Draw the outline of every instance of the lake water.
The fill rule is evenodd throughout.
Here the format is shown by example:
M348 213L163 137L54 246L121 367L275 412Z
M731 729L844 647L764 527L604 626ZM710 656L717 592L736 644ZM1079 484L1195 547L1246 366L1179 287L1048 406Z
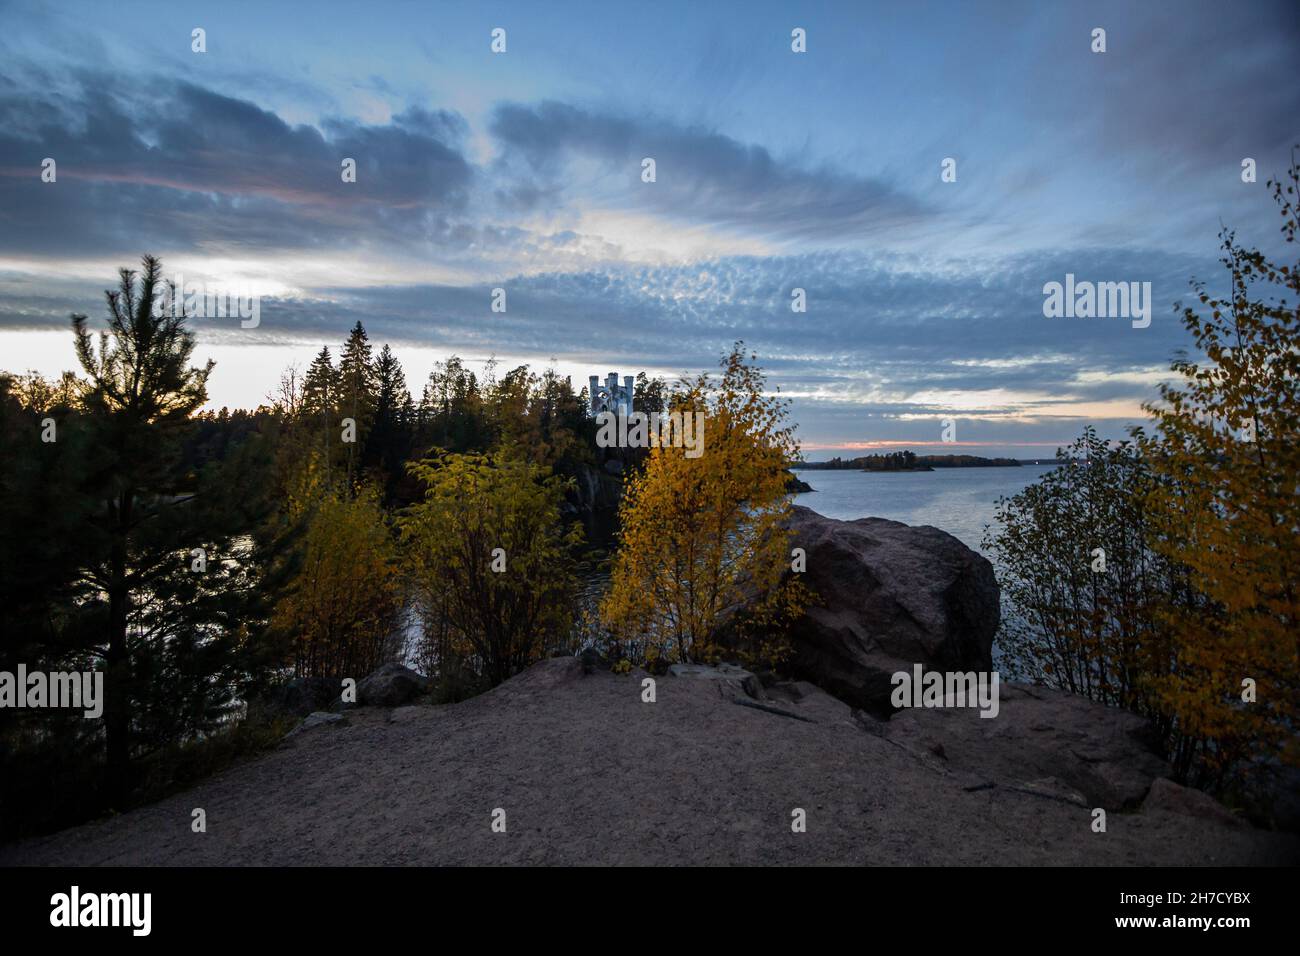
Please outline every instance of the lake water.
M996 498L1013 495L1055 467L1051 464L1006 467L947 468L926 472L877 472L794 469L800 478L816 490L794 496L793 502L831 518L846 520L867 517L879 517L916 525L932 525L951 534L980 553L985 526L993 523Z
M915 525L932 525L951 534L976 551L980 551L985 526L993 522L996 498L1015 494L1047 472L1053 465L1025 465L1017 467L956 468L922 472L877 473L844 470L832 471L797 469L793 470L816 491L793 496L793 502L831 518L849 520L864 517L880 517ZM581 609L593 610L608 584L608 570L592 570L585 576L574 604ZM418 616L411 613L405 628L407 666L419 667L416 653L421 629ZM591 635L581 634L580 639L589 639ZM995 664L999 655L994 649Z
M994 523L997 498L1014 495L1055 467L1054 463L1022 466L937 469L933 471L885 473L842 470L832 471L797 469L793 470L816 491L793 496L793 502L829 517L844 520L877 516L914 525L931 525L949 533L976 551L992 558L981 546L985 527ZM993 649L994 669L1006 671L1006 664L996 644ZM1002 611L1004 621L1016 613L1003 594Z

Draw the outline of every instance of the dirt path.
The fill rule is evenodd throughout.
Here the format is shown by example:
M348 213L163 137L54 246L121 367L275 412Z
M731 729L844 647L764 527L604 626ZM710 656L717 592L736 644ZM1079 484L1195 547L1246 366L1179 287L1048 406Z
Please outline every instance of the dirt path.
M903 749L856 726L841 705L824 697L801 706L817 723L789 719L725 700L711 681L660 678L656 704L642 703L637 678L600 673L584 677L567 661L548 661L483 697L453 706L352 711L345 724L307 730L273 753L207 781L191 791L116 818L0 849L0 864L128 865L603 864L1237 864L1294 862L1300 855L1298 838L1164 812L1111 814L1107 833L1092 833L1086 808L1000 788L967 792L952 778L927 769ZM207 812L207 833L191 833L191 811L200 806ZM791 810L807 811L807 833L791 833ZM494 807L506 810L506 833L490 829Z

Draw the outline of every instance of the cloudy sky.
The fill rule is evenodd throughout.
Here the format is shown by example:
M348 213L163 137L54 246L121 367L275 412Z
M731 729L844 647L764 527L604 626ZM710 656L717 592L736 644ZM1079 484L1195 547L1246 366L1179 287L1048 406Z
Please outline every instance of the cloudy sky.
M955 418L962 452L1044 456L1089 424L1119 437L1187 340L1172 309L1192 276L1215 280L1220 222L1267 249L1278 234L1264 180L1282 170L1300 134L1300 3L1273 3L668 3L17 3L0 1L0 368L56 373L73 365L68 313L103 314L102 291L145 251L162 256L169 276L260 296L260 325L244 330L236 318L198 319L201 357L215 357L212 405L258 405L285 367L342 338L356 320L398 352L416 394L433 363L454 352L474 363L554 365L580 382L611 370L675 375L711 367L733 340L743 337L790 399L809 458L860 448L940 446L942 419ZM1082 280L1151 282L1154 319L1144 330L1125 319L1045 319L1043 286L1070 273ZM1258 183L1241 182L1245 157L1257 161ZM493 288L506 289L506 313L491 311ZM791 51L793 29L806 30L806 53ZM793 289L805 289L807 312L791 311ZM956 159L956 182L941 181L944 159ZM1105 29L1106 52L1092 53L1094 28ZM356 159L356 182L343 182L343 159ZM192 52L193 29L206 31L206 52ZM56 181L42 182L44 159L56 160ZM655 159L655 182L643 182L643 159ZM505 53L491 50L495 28L505 30Z

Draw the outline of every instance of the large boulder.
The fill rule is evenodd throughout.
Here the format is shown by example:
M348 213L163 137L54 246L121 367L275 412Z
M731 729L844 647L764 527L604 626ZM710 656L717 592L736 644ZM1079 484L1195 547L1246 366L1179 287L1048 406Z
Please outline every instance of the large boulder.
M856 707L883 717L890 713L891 676L920 662L926 670L989 671L992 643L1000 618L1000 594L991 563L949 534L931 526L912 526L878 517L844 521L824 517L806 508L795 506L791 521L795 546L806 550L805 582L816 595L806 613L792 628L792 671Z
M417 697L430 691L431 683L428 679L401 664L391 662L383 665L357 685L357 702L364 706L398 707L408 703Z

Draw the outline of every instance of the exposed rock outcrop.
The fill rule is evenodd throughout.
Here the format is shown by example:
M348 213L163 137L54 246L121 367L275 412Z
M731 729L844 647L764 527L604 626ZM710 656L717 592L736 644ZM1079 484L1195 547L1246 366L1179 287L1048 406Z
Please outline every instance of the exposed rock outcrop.
M725 663L712 666L679 663L671 665L668 672L672 677L716 681L728 696L746 696L760 701L766 696L759 680L754 674L738 666Z
M791 631L795 652L790 664L793 672L859 708L883 717L890 713L891 675L920 663L928 670L989 670L992 642L1000 617L999 589L990 562L944 531L928 526L915 527L875 517L841 522L796 505L791 521L793 545L806 551L805 581L817 597Z
M562 510L567 514L576 516L601 511L616 510L621 496L621 480L603 469L581 463L565 476L574 479L574 488L567 494Z
M918 712L877 724L878 733L865 733L844 705L800 681L768 685L769 701L726 700L716 679L659 678L654 704L642 697L643 672L583 674L580 660L572 657L545 660L487 693L461 703L396 710L358 707L342 722L299 734L289 745L237 765L159 803L43 838L0 847L0 865L116 866L623 865L1019 865L1295 865L1300 839L1163 811L1112 814L1105 837L1092 832L1088 779L1067 779L1099 747L1111 764L1124 759L1128 743L1072 722L1108 719L1105 709L1085 703L1078 714L1051 696L1005 700L998 719L981 720L975 712ZM934 767L917 757L898 735L912 716L942 744L943 755L925 750ZM190 830L190 813L200 805L217 825L197 841ZM1078 751L1070 761L1040 755L1035 736ZM509 810L509 838L491 829L488 815L495 806ZM989 759L1000 769L976 780L950 768L981 765ZM807 810L807 833L791 834L791 809Z
M305 731L324 725L336 725L345 722L346 718L342 714L321 711L310 714L298 725L285 736L285 741Z
M612 540L617 524L617 513L622 494L624 476L630 463L618 455L627 452L622 449L605 449L608 456L599 467L581 462L564 468L561 473L574 481L561 504L561 513L566 519L582 522L589 542L606 542Z
M787 477L785 489L787 493L794 494L813 492L815 489L792 472L792 471L786 470Z
M1207 793L1181 786L1167 779L1156 779L1142 805L1145 812L1167 812L1206 819L1230 826L1239 826L1242 822L1225 807Z
M358 703L364 706L398 707L408 703L415 698L430 691L432 685L428 679L401 664L391 662L383 665L357 685Z
M1168 775L1169 769L1155 752L1148 722L1138 715L1049 688L1004 683L1000 685L998 716L984 719L977 709L956 707L902 709L879 727L879 733L938 769L958 776L969 789L996 786L1110 810L1132 809L1142 802L1154 782Z

